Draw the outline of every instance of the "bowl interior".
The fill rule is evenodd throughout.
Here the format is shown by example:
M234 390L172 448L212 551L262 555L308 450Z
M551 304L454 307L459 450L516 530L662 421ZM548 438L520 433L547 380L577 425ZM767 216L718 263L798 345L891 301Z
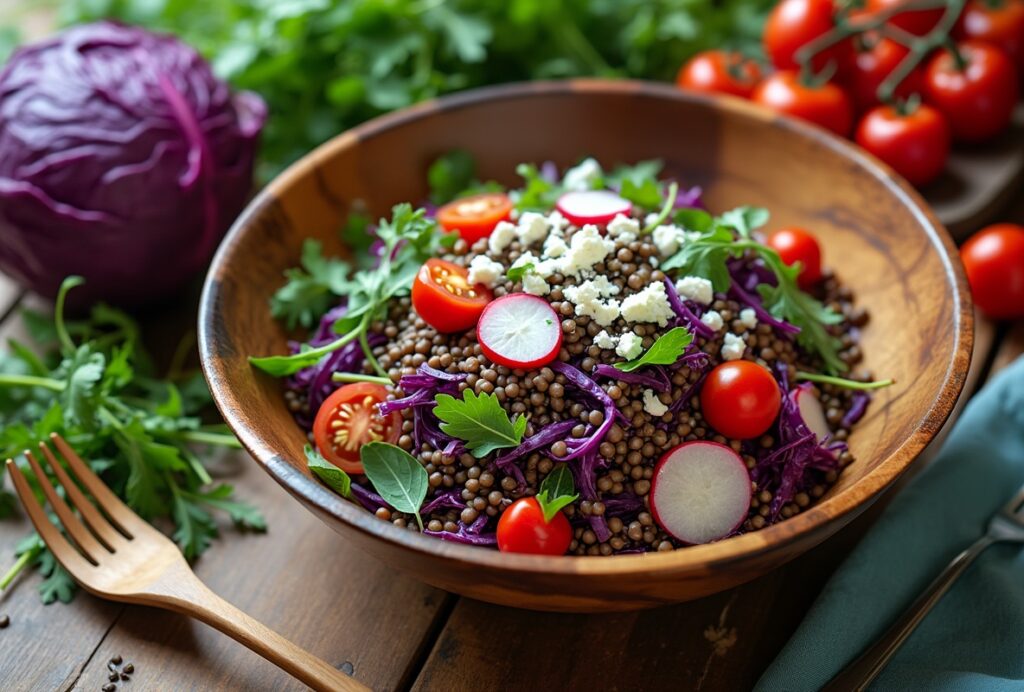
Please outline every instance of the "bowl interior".
M335 497L308 477L302 451L306 439L283 406L280 383L249 368L247 356L284 352L287 336L267 311L267 299L282 283L282 271L297 264L303 238L320 237L327 250L345 254L336 233L350 209L364 208L375 216L386 215L394 203L426 199L426 170L432 159L456 147L475 154L479 177L515 185L515 167L519 162L552 160L565 167L590 154L606 165L657 158L684 183L703 186L707 206L716 213L743 203L770 208L771 226L796 225L812 229L823 243L825 263L836 271L872 315L862 334L863 364L879 378L894 377L898 384L879 393L849 441L856 460L824 500L807 512L761 532L668 554L615 560L655 558L659 563L732 559L798 537L866 502L897 476L940 428L957 397L969 362L972 328L962 272L947 236L911 189L854 147L808 126L769 115L745 103L689 96L667 86L625 82L584 82L517 85L468 93L381 118L342 135L302 160L265 189L238 221L213 263L203 302L200 327L202 357L218 406L250 452L288 489L323 514L411 549L459 556L460 560L496 563L497 553L424 538L396 528ZM600 570L607 561L502 556L503 564L572 571Z

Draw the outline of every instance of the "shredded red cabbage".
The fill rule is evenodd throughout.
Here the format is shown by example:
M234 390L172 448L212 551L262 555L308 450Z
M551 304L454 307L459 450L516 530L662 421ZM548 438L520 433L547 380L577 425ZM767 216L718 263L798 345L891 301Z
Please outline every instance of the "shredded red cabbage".
M711 339L715 336L715 332L700 320L699 316L694 313L681 299L676 290L674 285L670 279L666 277L664 280L666 287L666 292L670 305L677 316L679 322L690 330L693 334L701 336L707 339Z
M594 532L597 538L599 543L603 543L607 541L611 538L612 534L604 517L596 515L590 515L588 518L588 522L591 528Z
M612 425L617 420L628 426L629 422L618 409L614 402L602 388L593 380L572 365L556 360L550 367L557 372L565 376L567 380L585 393L595 399L603 406L604 418L601 424L591 436L578 439L567 440L567 444L570 448L569 453L560 460L567 461L577 458L597 448Z
M374 512L379 508L384 507L390 509L390 505L387 504L380 495L362 486L356 482L351 483L351 493L354 499L362 506L370 512Z
M635 371L631 372L625 372L603 362L594 368L594 375L648 387L660 392L667 392L671 390L671 381L662 367L657 365L647 366L643 373Z
M686 390L669 406L669 410L674 414L686 406L702 385L707 373L703 372L695 382Z
M574 476L576 487L584 499L595 500L599 497L596 485L596 468L607 466L607 461L599 455L596 449L591 449L582 454L575 462L568 465ZM561 460L565 460L564 456Z
M457 532L438 531L424 530L423 534L458 543L476 545L496 545L497 538L495 533L483 534L483 529L489 519L487 514L483 513L468 527L460 522Z
M760 321L771 326L777 331L787 336L799 334L801 332L801 328L779 319L770 314L763 306L760 300L740 287L735 280L730 286L729 293L735 300L753 309L759 320Z
M644 505L641 497L631 493L620 493L604 500L605 508L605 514L608 516L620 516L629 515L639 511Z
M505 452L494 460L496 465L508 474L510 468L516 468L514 462L519 459L537 450L547 446L568 436L571 429L578 423L574 420L568 420L548 425L533 435L524 439L518 446Z
M461 500L461 494L459 490L454 489L439 493L429 502L422 506L420 512L424 515L428 515L433 512L444 507L456 509L463 509L466 503Z
M857 391L852 396L851 406L842 419L840 425L847 428L851 427L862 419L871 400L871 395L864 391Z

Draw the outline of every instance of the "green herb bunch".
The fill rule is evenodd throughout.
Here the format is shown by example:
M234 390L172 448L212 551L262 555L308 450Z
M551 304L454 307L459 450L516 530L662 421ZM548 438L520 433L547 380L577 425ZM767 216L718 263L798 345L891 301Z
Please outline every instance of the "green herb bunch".
M87 321L66 322L63 308L68 291L83 282L72 276L61 286L52 322L36 312L25 312L24 319L35 346L9 340L9 352L0 357L0 459L13 458L34 484L34 477L21 453L54 433L61 434L128 505L147 520L169 520L174 526L173 537L189 560L201 554L218 534L215 512L223 512L240 527L262 531L267 525L256 507L234 498L232 486L213 482L198 451L217 447L238 448L239 444L223 424L205 425L197 414L211 402L202 376L157 378L150 358L141 346L139 326L125 313L101 304L94 307ZM37 563L46 577L40 588L43 601L70 600L75 585L34 533L19 545L16 565L0 581L0 589L5 588L21 569ZM10 494L0 490L0 513L10 516L16 504Z

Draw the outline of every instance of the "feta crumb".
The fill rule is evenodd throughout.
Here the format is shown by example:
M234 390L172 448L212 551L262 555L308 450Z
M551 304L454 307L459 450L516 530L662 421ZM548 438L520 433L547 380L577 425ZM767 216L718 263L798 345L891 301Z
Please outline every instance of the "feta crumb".
M597 227L591 224L587 224L572 236L569 249L565 256L562 269L566 274L577 277L585 273L590 273L593 265L602 261L616 249L614 241L602 237L598 231Z
M730 332L725 335L724 343L721 349L721 354L724 360L729 361L741 359L746 348L746 343L743 337L737 335Z
M547 220L552 229L551 231L553 234L561 236L563 232L569 225L569 222L559 211L555 210L548 215Z
M654 322L661 326L667 325L668 321L675 317L667 296L664 284L660 281L649 285L637 293L629 296L623 300L621 309L623 318L630 322Z
M611 335L605 330L601 330L593 339L593 343L600 348L610 350L616 348L619 338L619 337Z
M672 225L660 225L653 230L652 238L661 256L666 257L674 254L679 250L685 239L685 234L683 230L676 226Z
M670 408L661 402L653 390L648 388L643 392L643 398L644 410L651 415L657 417L664 416Z
M506 221L499 221L491 233L488 239L488 249L491 254L499 254L507 248L509 244L516 239L516 226Z
M532 264L536 267L540 260L530 252L528 251L521 254L512 264L509 269L523 266L527 264Z
M524 292L538 296L549 294L550 288L546 280L533 272L529 272L523 276L522 285Z
M701 318L701 322L716 332L722 329L724 325L724 321L720 313L711 309L705 313Z
M606 275L599 275L583 283L591 283L596 289L598 293L601 297L607 297L621 293L621 288L617 285L611 282Z
M616 352L620 356L628 360L632 360L639 356L642 350L642 339L633 332L626 332L620 336Z
M558 258L565 255L569 247L561 235L550 234L546 239L543 246L543 257L550 259Z
M480 283L489 287L493 286L496 282L504 273L504 266L500 263L491 259L485 255L476 255L470 262L467 280L472 285Z
M618 213L607 225L607 232L609 237L620 239L622 242L629 243L636 239L640 232L640 226L637 220Z
M710 281L701 277L691 276L687 276L677 281L675 285L676 290L682 298L692 300L703 305L707 305L711 303L713 299L713 287Z
M600 180L603 175L603 170L598 162L592 158L585 159L576 166L569 169L564 174L562 182L563 186L566 190L579 191L591 190Z
M577 286L568 286L563 289L563 296L575 305L575 314L590 316L599 326L607 327L618 318L620 311L620 305L618 300L612 299L603 302L597 286L593 281L588 280Z
M517 235L523 247L528 247L534 243L543 239L548 235L549 229L549 225L547 219L539 213L527 211L520 216L516 229Z
M545 259L535 264L534 271L541 277L546 278L555 273L562 271L563 265L561 258L554 259Z
M751 330L752 330L757 326L758 322L755 310L751 308L745 308L740 311L739 315L739 319L744 326Z
M658 212L652 212L648 213L644 220L646 226L652 225L656 221L657 221L660 215Z

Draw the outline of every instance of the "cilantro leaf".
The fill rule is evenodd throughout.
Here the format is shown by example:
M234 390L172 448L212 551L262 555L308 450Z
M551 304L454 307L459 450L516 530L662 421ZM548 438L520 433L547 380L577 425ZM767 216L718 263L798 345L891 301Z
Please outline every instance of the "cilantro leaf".
M770 217L768 210L763 208L750 206L743 206L724 212L719 218L719 222L736 230L740 237L744 239L751 238L753 231L767 224Z
M72 600L77 589L77 585L71 576L56 560L49 549L44 549L39 558L39 569L44 579L39 585L39 591L42 602L47 605L59 600L64 603L68 603Z
M102 353L93 352L87 345L81 345L72 358L66 361L62 367L65 372L66 383L62 396L65 418L68 425L80 425L88 430L94 426L94 419L96 408L96 385L104 375L105 358Z
M195 493L186 493L186 497L194 502L209 506L227 513L232 522L238 527L258 531L265 531L267 527L265 518L257 508L249 503L232 498L233 486L222 483L211 489Z
M427 472L417 459L401 448L391 444L382 442L371 442L360 447L360 457L366 475L376 490L387 503L397 510L408 513L414 514L422 532L423 524L419 511L425 498L429 484Z
M660 264L663 271L678 269L680 274L686 276L699 276L710 280L716 292L725 292L731 283L731 279L726 262L736 251L733 245L733 235L725 228L717 226L700 238L684 243L678 252Z
M219 533L215 523L209 512L187 498L180 491L173 494L172 514L176 527L173 538L180 548L185 557L190 560L204 552Z
M562 463L555 466L541 484L536 499L542 510L546 524L550 522L558 511L575 501L579 496L575 489L572 473L566 464Z
M271 298L271 314L276 318L283 319L289 329L300 325L307 328L312 327L327 310L337 301L338 297L346 294L350 286L347 278L351 268L347 263L337 259L325 259L322 255L322 244L316 239L306 239L303 244L300 267L287 270L284 274L288 280Z
M685 350L693 341L693 336L685 327L676 327L661 335L643 355L638 358L622 363L616 363L614 367L624 372L631 372L645 366L654 365L670 365L675 363L682 355Z
M307 460L307 465L311 472L329 487L344 498L351 498L351 478L344 470L325 460L319 451L307 444L304 449Z
M527 262L523 264L509 268L506 272L506 277L512 282L521 281L526 274L535 270L535 264L531 262Z
M518 211L531 211L548 212L554 208L559 197L563 191L561 185L544 178L535 164L522 163L516 167L516 173L524 179L525 185L519 190L510 193Z
M440 427L445 433L463 440L474 457L481 458L500 448L515 447L520 444L526 427L526 418L519 414L513 421L501 406L496 397L487 393L476 394L470 389L465 389L461 400L446 394L436 394L434 413L442 422Z
M663 167L663 163L659 160L640 161L633 166L620 166L605 177L605 184L611 187L618 187L619 195L642 208L651 210L660 209L664 202L663 184L657 178Z

